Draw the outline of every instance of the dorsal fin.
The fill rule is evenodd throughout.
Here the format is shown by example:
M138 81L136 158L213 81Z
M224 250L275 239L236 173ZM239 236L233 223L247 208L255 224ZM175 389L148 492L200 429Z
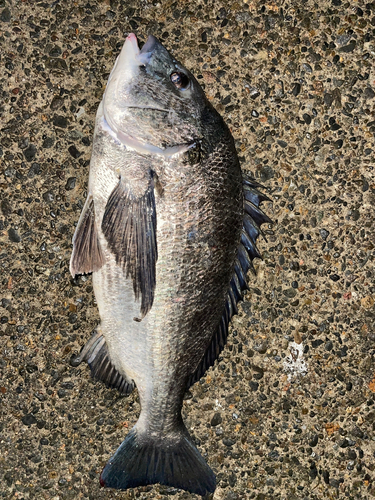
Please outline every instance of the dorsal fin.
M246 280L246 275L249 270L255 271L252 262L254 258L261 258L261 255L256 245L256 240L261 233L264 238L266 238L260 228L263 223L272 223L271 219L259 208L260 203L264 201L271 201L268 197L261 193L258 188L263 187L254 180L244 177L243 181L244 199L244 216L242 233L234 268L235 271L231 281L226 300L222 317L219 325L209 345L196 370L188 380L187 389L204 375L208 368L212 366L224 347L227 339L229 323L234 314L237 314L237 304L242 298L243 291L248 290Z

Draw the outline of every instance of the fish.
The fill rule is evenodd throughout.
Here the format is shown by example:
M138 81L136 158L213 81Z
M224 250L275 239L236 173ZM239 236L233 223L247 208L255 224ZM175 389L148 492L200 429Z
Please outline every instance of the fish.
M209 102L195 77L153 36L149 35L141 50L136 35L131 33L127 38L111 72L96 118L86 200L74 233L70 269L72 276L92 273L93 288L100 316L100 323L80 353L71 360L74 367L86 360L93 377L127 395L137 386L141 408L138 420L102 471L99 482L103 486L122 490L156 483L182 489L203 496L215 491L216 476L198 450L183 421L181 413L185 393L215 362L226 343L229 323L247 288L247 272L253 268L252 260L261 256L256 244L263 223L272 222L259 206L268 199L256 181L242 174L232 135L224 120Z

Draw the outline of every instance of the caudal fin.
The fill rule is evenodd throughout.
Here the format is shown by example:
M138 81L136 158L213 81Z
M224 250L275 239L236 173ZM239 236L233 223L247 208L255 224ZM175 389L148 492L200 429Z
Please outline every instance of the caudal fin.
M152 441L148 435L138 433L136 425L129 433L126 438L108 462L102 472L100 482L102 486L119 489L124 489L158 483L186 490L203 496L214 491L216 487L216 479L214 474L192 442L186 430L176 435L163 437Z

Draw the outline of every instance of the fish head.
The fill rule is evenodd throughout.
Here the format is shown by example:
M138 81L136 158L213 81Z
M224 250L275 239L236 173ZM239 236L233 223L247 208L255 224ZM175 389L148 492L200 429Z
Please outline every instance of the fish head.
M110 75L103 100L103 112L105 121L116 138L127 146L145 153L168 154L179 150L202 136L203 132L202 117L213 109L196 79L185 67L176 60L154 36L150 35L140 51L135 34L129 34Z

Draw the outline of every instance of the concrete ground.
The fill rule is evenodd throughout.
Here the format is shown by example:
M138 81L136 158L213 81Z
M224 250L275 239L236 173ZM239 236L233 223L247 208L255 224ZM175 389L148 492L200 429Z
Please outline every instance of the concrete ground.
M194 2L123 0L60 1L0 0L0 267L0 498L15 499L194 499L189 493L157 486L119 492L99 488L99 472L140 414L137 393L125 398L91 379L88 366L70 367L70 358L85 343L98 321L90 277L71 279L68 269L72 236L85 198L95 113L110 71L126 35L132 30L144 41L148 33L155 34L197 77L233 132L243 168L263 183L273 201L263 205L276 224L266 229L267 241L259 242L264 261L256 261L257 277L249 276L251 288L233 323L227 346L215 367L189 391L183 408L184 420L218 479L215 500L260 499L369 499L375 497L375 399L374 262L375 2L339 0L229 1L198 0Z

